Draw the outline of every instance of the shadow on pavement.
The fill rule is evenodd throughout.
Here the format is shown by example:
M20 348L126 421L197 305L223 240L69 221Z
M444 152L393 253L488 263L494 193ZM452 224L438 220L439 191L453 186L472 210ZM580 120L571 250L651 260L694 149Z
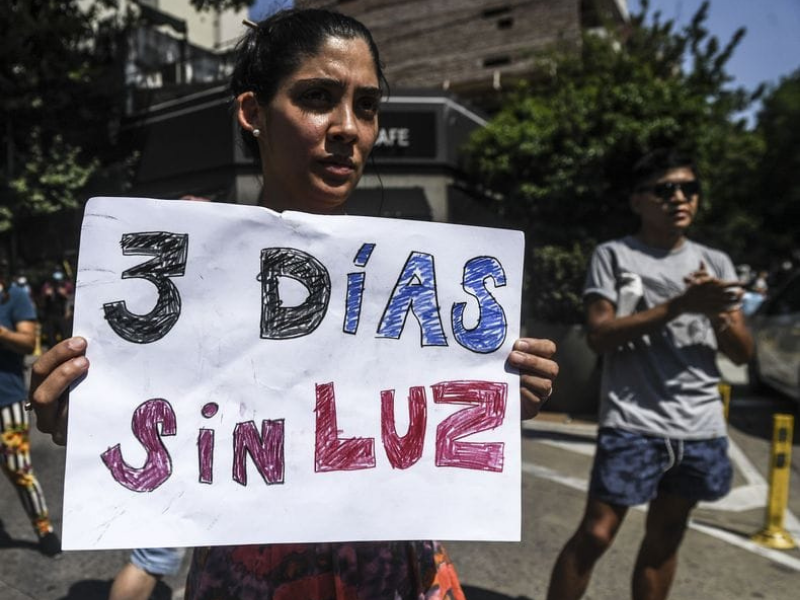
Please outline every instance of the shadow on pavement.
M66 596L61 597L57 600L107 600L109 595L112 582L111 580L85 580L74 583L70 588ZM163 582L159 581L149 600L170 600L172 597L172 589Z
M463 589L465 595L468 600L532 600L526 596L521 596L513 597L487 590L477 587L465 585Z
M11 548L27 549L39 551L39 547L37 543L27 540L17 540L11 537L11 535L6 531L2 520L0 520L0 549Z
M107 600L111 585L111 580L84 580L72 584L66 596L58 599L60 600Z
M752 528L748 524L744 524L738 527L723 524L717 520L693 516L690 522L709 527L732 534L738 537L743 541L748 541L752 536L754 532Z
M729 424L745 434L765 440L771 440L773 433L773 415L778 413L794 415L793 445L800 444L800 403L771 390L759 390L758 395L754 397L753 392L745 385L733 385L732 390L732 396L729 414Z

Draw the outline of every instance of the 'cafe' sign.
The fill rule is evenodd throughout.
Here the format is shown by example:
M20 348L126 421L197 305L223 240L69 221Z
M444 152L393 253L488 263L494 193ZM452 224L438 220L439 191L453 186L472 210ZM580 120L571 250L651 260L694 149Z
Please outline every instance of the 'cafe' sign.
M389 158L432 159L436 157L437 151L436 126L436 115L434 111L414 111L392 112L390 107L381 112L379 120L380 126L374 152L377 158Z
M406 127L401 128L391 127L389 128L381 127L375 145L381 147L395 147L408 148L410 145L410 129Z

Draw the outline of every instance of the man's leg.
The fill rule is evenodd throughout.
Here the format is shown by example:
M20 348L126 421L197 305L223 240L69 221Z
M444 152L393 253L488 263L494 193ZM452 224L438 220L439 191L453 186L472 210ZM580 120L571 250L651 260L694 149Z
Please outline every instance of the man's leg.
M667 598L677 567L678 550L683 538L691 511L697 502L679 496L661 493L650 503L646 523L646 533L638 554L633 576L632 591L634 600L659 600Z
M548 600L569 600L581 598L589 584L593 568L597 561L611 545L627 511L627 507L611 504L595 499L590 496L581 522L577 530L561 551L552 572L547 596Z

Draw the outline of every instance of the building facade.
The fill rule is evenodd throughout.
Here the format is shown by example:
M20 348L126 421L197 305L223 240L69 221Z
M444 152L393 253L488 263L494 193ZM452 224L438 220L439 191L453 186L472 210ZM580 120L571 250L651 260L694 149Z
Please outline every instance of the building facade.
M334 9L356 17L369 27L380 49L389 82L395 88L425 88L449 91L491 110L496 105L500 91L518 80L530 78L547 69L546 52L555 49L574 51L579 47L583 31L601 29L606 25L624 22L628 17L626 0L298 0L298 6Z
M578 49L582 33L627 19L625 0L297 0L296 5L333 8L357 17L371 29L381 50L391 88L390 97L381 108L379 137L370 164L347 209L351 213L489 225L504 225L465 189L458 159L459 149L473 130L483 126L505 90L515 79L534 77L549 65L542 57L548 48ZM245 30L246 11L196 13L188 0L123 0L121 10L136 10L141 17L132 31L124 69L128 86L127 115L119 135L120 146L139 154L129 195L168 198L190 194L233 203L255 203L261 191L258 166L239 143L238 130L224 86L231 69L230 51ZM61 227L47 234L49 240L59 239L58 255L68 254L77 244L77 213L74 227Z
M486 124L484 117L443 92L408 91L394 93L381 107L379 131L372 158L358 187L346 209L351 214L398 217L428 220L491 223L491 215L482 211L459 186L458 151L473 130ZM191 95L153 105L131 117L122 131L122 143L137 150L140 154L131 195L172 199L187 195L202 196L216 201L255 205L261 194L260 165L240 142L238 125L233 117L233 103L224 86L217 86Z
M124 68L124 76L127 86L126 113L131 114L167 100L189 95L226 80L231 70L230 55L245 29L243 21L248 16L247 9L222 11L216 10L197 12L187 0L126 0L119 11L134 16L135 20L127 36L127 49Z
M619 0L533 0L527 1L465 0L298 0L297 6L331 8L360 18L372 31L380 48L392 91L381 109L379 136L371 163L347 210L352 213L480 224L498 224L497 219L460 186L458 151L473 130L486 124L486 115L475 104L491 109L505 87L516 79L532 77L546 67L541 57L550 48L578 49L582 30L626 18L625 3ZM150 104L132 116L125 129L142 156L133 190L135 194L170 198L192 193L225 202L254 203L260 194L257 165L238 143L237 125L232 121L230 100L220 85L175 98L152 89ZM184 16L188 0L139 1L180 20ZM221 72L225 68L224 50L231 45L216 47L210 43L220 35L193 36L190 27L188 38L205 44L208 50L217 52Z

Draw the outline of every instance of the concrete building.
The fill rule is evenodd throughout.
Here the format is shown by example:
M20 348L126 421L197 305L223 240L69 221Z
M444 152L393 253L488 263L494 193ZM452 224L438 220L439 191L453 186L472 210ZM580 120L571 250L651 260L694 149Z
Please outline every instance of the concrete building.
M499 221L460 185L458 151L473 129L484 126L487 116L475 105L491 110L500 97L501 90L516 79L533 77L548 65L542 62L543 51L551 48L578 49L582 31L628 18L625 0L332 0L298 0L297 6L332 8L357 17L370 27L381 50L392 92L381 110L379 136L371 163L347 210L352 213L492 225ZM138 5L160 35L189 42L195 59L200 51L210 53L206 79L199 78L196 59L186 71L185 81L158 81L157 77L132 81L137 99L125 129L127 143L139 149L141 157L132 194L170 198L193 194L227 202L254 203L260 194L259 168L238 142L238 129L231 116L231 104L221 83L230 69L226 54L242 31L242 13L196 15L187 0L139 0Z
M196 11L189 0L138 0L138 4L142 7L156 9L164 14L185 22L187 31L187 38L190 44L213 52L222 52L232 49L241 36L243 29L242 21L249 15L247 9L221 11L217 10L201 12Z
M249 15L246 9L221 11L217 10L197 12L188 0L123 0L120 5L120 14L128 13L136 15L136 25L129 30L124 75L128 88L126 112L130 114L165 100L193 94L197 90L217 85L226 79L230 72L229 55L245 30L242 21Z
M533 77L549 67L542 54L551 49L574 50L579 48L582 32L588 30L603 30L607 24L617 24L628 19L627 0L298 0L298 6L331 8L356 17L370 28L380 49L390 84L397 88L425 88L446 90L485 108L492 109L500 98L498 92L517 80Z
M442 92L418 91L397 91L381 107L379 134L371 161L346 210L352 214L401 217L427 220L493 223L491 215L477 207L458 186L458 150L471 131L485 123L484 117ZM130 117L123 131L123 143L140 151L141 157L137 167L132 195L165 198L177 198L189 194L226 202L249 204L256 203L261 193L260 168L239 140L238 126L232 117L232 101L223 85L157 104Z
M483 208L484 202L467 194L458 160L459 148L474 129L483 125L506 87L517 78L533 77L548 66L540 53L550 47L577 48L582 30L601 30L604 23L618 23L628 18L625 0L297 0L299 6L324 6L354 15L370 26L380 47L393 91L381 110L379 139L369 166L347 209L351 213L502 226L497 216ZM244 30L245 11L197 13L188 0L120 0L120 16L130 9L141 17L129 40L124 70L128 87L127 114L119 135L120 148L140 155L129 195L169 198L192 194L227 202L254 203L260 194L259 168L240 145L224 85L230 72L230 51ZM74 214L74 226L63 227L66 218L32 220L32 231L23 235L33 257L40 230L57 256L75 252L80 214Z

